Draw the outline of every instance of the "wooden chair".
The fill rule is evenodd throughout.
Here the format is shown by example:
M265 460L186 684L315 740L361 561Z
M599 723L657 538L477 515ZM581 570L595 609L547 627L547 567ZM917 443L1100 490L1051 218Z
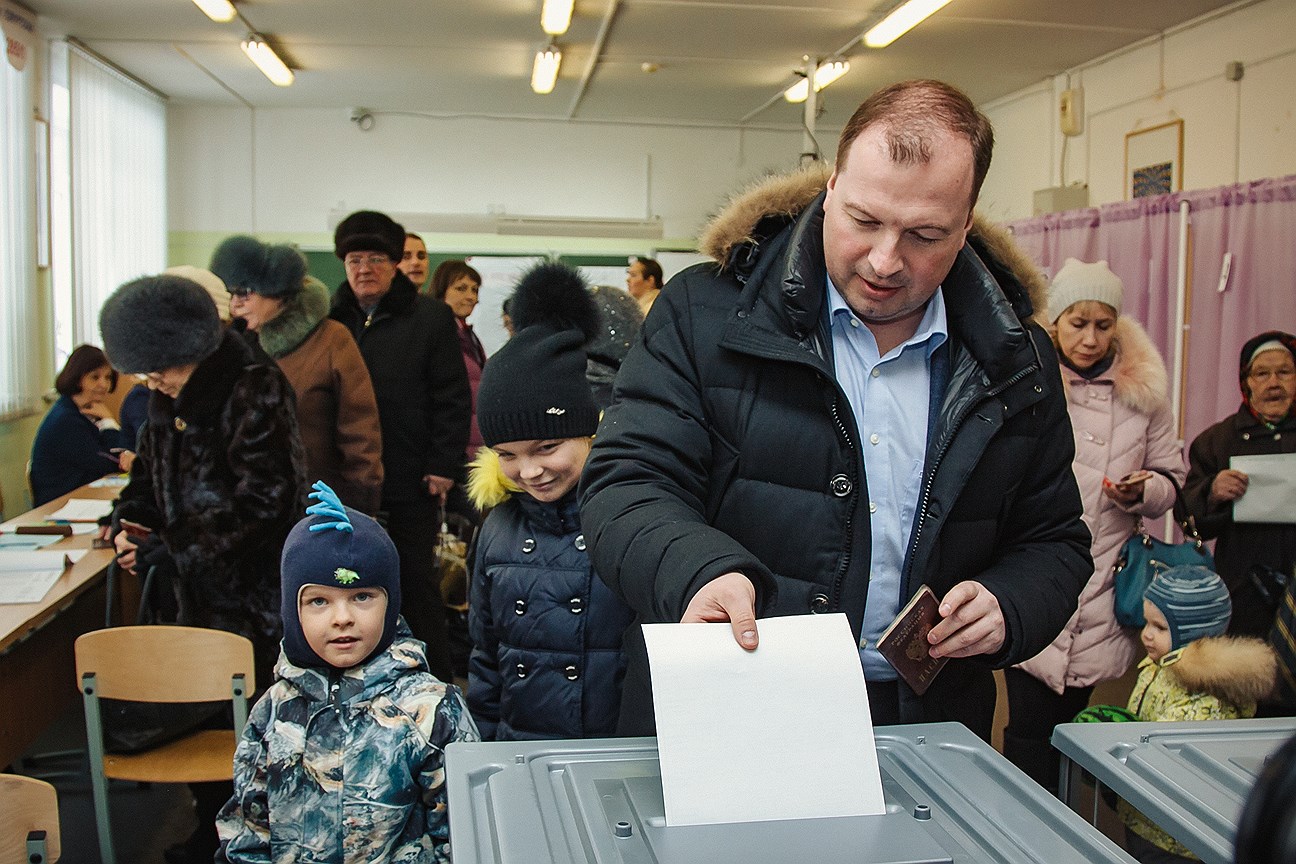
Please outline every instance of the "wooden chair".
M248 715L247 694L255 690L253 650L250 640L236 634L201 628L153 625L110 628L84 634L75 641L76 675L84 700L93 792L102 864L115 864L108 804L107 779L171 783L194 783L232 779L233 752ZM231 698L234 710L234 730L200 730L148 751L126 755L105 754L99 698L158 703L210 702Z
M18 864L23 861L32 864L50 864L59 860L61 853L59 818L56 792L53 786L43 781L19 775L0 774L0 864Z

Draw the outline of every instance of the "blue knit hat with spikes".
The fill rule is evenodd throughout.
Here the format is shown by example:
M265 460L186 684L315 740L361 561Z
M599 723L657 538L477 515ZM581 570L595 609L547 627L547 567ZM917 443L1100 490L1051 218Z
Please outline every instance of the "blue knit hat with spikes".
M382 588L388 597L382 637L372 653L363 662L386 650L395 638L401 603L399 560L395 546L383 528L369 516L343 505L331 488L317 480L308 496L317 502L307 508L307 517L295 525L286 539L281 560L281 611L284 627L283 649L288 659L298 667L333 668L309 647L303 632L298 612L300 592L305 585L323 585L342 588Z

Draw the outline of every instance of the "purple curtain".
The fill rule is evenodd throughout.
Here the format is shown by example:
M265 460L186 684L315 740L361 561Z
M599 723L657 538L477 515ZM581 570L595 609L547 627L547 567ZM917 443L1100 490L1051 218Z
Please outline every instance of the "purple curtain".
M1090 261L1105 259L1126 285L1124 312L1142 323L1172 369L1178 247L1179 203L1187 200L1190 210L1190 280L1192 299L1187 340L1184 434L1186 443L1216 421L1235 411L1240 403L1237 374L1240 346L1250 337L1269 328L1296 331L1296 180L1295 176L1140 199L1008 223L1019 245L1051 278L1068 256ZM1217 291L1225 253L1233 253L1226 291Z

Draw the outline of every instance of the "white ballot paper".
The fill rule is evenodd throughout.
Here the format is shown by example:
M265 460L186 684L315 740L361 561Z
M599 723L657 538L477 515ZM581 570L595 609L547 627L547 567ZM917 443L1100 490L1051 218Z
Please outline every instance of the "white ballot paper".
M82 522L94 522L103 516L109 515L113 508L113 501L106 499L94 499L71 498L58 510L46 518L55 521Z
M856 641L844 614L767 618L758 621L760 647L749 653L736 643L729 623L643 624L652 677L659 755L667 826L883 814L884 801L865 684Z
M1235 522L1276 523L1296 523L1296 453L1284 454L1242 455L1230 457L1230 468L1240 471L1248 475L1247 493L1233 503L1233 517Z

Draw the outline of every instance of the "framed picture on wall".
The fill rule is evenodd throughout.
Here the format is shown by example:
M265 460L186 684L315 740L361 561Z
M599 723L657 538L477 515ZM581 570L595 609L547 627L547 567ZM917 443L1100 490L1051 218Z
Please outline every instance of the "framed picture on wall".
M1183 146L1184 123L1181 118L1169 122L1129 132L1125 136L1125 182L1127 199L1158 195L1183 190Z

